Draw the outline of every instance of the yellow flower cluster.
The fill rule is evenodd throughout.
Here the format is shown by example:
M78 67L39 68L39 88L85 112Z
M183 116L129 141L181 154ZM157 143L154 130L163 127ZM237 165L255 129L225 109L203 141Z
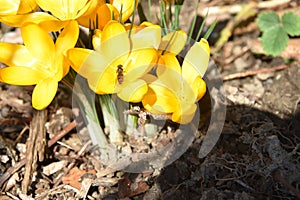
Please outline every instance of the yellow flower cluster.
M116 94L121 99L128 102L141 102L146 110L154 114L168 114L174 122L183 123L189 123L192 119L196 110L196 102L205 94L206 85L202 78L207 68L210 54L208 42L204 39L199 42L195 42L186 54L182 64L180 64L176 56L184 49L187 39L187 34L183 31L173 31L163 36L161 27L148 22L137 25L125 23L133 13L138 0L111 0L109 4L102 0L13 0L5 0L4 7L0 7L0 22L16 27L20 26L24 45L5 43L0 43L0 61L8 66L0 70L0 81L10 84L19 85L36 85L32 95L32 106L37 109L44 109L51 103L57 91L58 83L69 72L69 65L79 74L86 78L91 89L98 94ZM79 33L79 25L95 29L92 41L93 45L93 50L75 47ZM55 43L48 32L60 31Z

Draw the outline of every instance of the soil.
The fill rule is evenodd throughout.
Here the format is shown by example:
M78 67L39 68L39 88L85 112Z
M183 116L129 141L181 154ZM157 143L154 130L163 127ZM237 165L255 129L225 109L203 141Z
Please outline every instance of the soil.
M31 107L31 94L33 87L18 87L0 83L0 184L1 190L0 199L140 199L208 199L300 199L300 64L299 60L300 50L296 47L289 47L289 51L275 57L268 56L261 52L257 52L256 44L261 34L255 23L255 18L259 12L270 9L279 13L293 9L299 10L299 2L291 0L276 6L267 8L257 8L257 14L236 25L232 30L232 34L222 48L211 55L211 64L219 70L224 82L223 86L226 94L226 117L220 138L212 150L203 158L199 158L199 151L210 123L210 109L211 99L209 91L199 103L201 115L200 125L194 141L187 151L177 160L164 168L137 173L128 173L105 167L93 154L91 149L79 139L72 112L71 94L62 83L55 99L47 110L46 123L46 136L48 144L43 155L34 165L33 170L28 174L26 162L31 159L27 151L30 141L29 132L33 126L33 119L36 113ZM232 21L237 14L227 11L218 14L220 21L209 40L213 49L222 29ZM202 1L200 8L215 6L224 9L231 5L239 5L249 1L233 0ZM187 31L192 18L190 13L194 10L196 1L185 1L183 12L182 28ZM5 41L20 42L20 29L12 29L2 25L1 35ZM202 16L198 11L197 25L201 22ZM278 70L272 70L279 66L284 66ZM208 24L215 14L208 18ZM153 12L158 8L154 6Z

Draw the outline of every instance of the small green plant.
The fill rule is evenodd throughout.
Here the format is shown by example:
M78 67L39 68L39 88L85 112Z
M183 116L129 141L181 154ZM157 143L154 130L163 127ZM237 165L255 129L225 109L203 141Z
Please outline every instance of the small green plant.
M261 40L263 49L268 55L276 56L280 54L286 47L288 43L289 36L300 36L300 16L298 16L292 12L288 12L282 15L281 20L278 14L272 11L268 11L262 13L258 15L257 22L260 29L263 32Z

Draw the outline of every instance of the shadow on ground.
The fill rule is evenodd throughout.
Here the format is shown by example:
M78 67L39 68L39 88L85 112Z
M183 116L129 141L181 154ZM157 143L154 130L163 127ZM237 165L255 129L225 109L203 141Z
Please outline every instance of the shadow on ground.
M203 160L197 157L199 152L200 146L198 138L185 154L179 159L172 164L163 169L160 175L152 179L147 183L152 187L145 194L132 198L135 199L173 199L171 200L193 199L295 199L299 198L299 190L295 189L300 187L300 155L300 104L294 115L286 119L281 119L273 114L242 105L233 105L227 107L226 121L223 130L222 134L217 144L211 152ZM129 177L134 178L135 177L132 173Z

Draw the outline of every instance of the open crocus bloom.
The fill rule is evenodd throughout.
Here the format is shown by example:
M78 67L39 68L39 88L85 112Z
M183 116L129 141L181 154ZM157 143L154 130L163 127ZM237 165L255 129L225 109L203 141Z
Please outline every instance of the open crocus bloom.
M195 103L206 93L206 85L202 78L207 68L209 59L209 47L208 43L205 39L201 39L201 41L194 44L188 52L184 60L181 68L178 61L171 53L164 54L164 65L158 64L157 69L157 78L154 80L148 80L149 84L149 89L142 101L144 107L151 112L156 114L167 113L171 114L172 121L183 124L187 124L192 120L197 107Z
M1 54L0 57L0 61L9 66L0 70L0 81L10 84L17 85L36 85L33 91L32 98L32 103L33 107L39 110L46 108L52 101L57 91L58 83L69 71L69 66L65 59L64 54L66 50L75 46L79 33L78 27L76 21L71 21L60 34L55 44L50 36L46 31L36 24L32 23L25 24L21 29L24 45L20 45L7 43L0 43Z
M158 46L160 39L160 28L156 26L154 27L147 27L129 37L129 33L125 30L124 26L116 21L112 20L107 23L102 31L97 32L97 38L94 38L94 49L97 51L79 48L70 49L68 52L68 57L72 64L72 68L87 79L90 87L96 94L111 94L116 93L122 100L130 102L140 102L145 93L149 90L147 84L142 78L152 67L152 61L157 59L157 54L154 46ZM145 46L142 42L137 42L141 39L154 41L151 45L147 42ZM148 34L148 30L153 31L152 34ZM153 35L159 37L153 39Z

